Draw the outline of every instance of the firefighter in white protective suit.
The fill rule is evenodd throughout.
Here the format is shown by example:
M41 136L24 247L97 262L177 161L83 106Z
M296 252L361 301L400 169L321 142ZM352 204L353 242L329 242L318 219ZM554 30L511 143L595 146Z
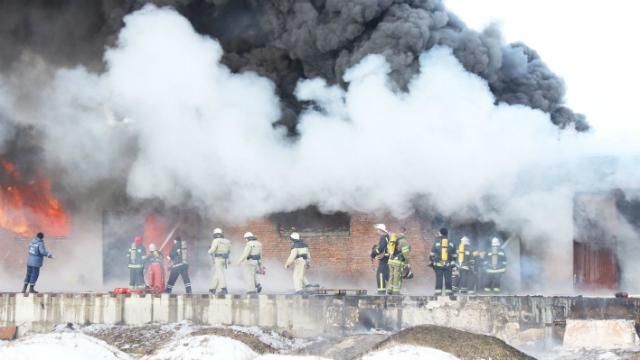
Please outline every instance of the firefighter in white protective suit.
M306 271L310 266L311 256L307 245L300 237L299 233L293 231L290 235L290 239L292 243L290 254L284 266L286 269L293 265L293 284L296 294L301 294L305 292L305 290L311 287L316 287L319 285L310 284L306 278Z
M238 262L238 264L244 265L244 273L246 294L251 294L260 293L263 287L257 282L256 273L261 264L262 248L262 244L259 242L252 232L246 232L244 235L244 239L246 240L246 244Z
M209 289L210 294L216 294L216 290L220 289L219 294L224 295L228 294L225 274L228 264L231 246L230 241L224 237L222 229L216 228L213 232L213 238L211 246L208 251L208 254L212 257L213 265L214 265L213 269L212 280Z

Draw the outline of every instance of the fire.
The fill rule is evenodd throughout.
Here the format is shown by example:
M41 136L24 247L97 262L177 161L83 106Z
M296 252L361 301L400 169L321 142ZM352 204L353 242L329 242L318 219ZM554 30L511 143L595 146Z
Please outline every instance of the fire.
M50 179L39 177L32 181L26 182L14 164L6 160L0 160L0 164L5 174L4 184L0 184L0 227L13 232L21 236L29 237L40 231L44 232L48 236L67 236L69 232L70 218L58 199L52 194Z

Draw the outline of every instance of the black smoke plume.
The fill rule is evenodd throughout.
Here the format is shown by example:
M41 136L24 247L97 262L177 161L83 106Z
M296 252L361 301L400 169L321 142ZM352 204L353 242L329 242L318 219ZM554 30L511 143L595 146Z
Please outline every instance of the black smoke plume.
M79 64L100 70L103 49L112 45L126 15L150 2L174 7L189 20L198 32L214 37L220 41L225 51L223 63L234 71L254 71L275 81L282 103L283 113L280 123L286 125L292 133L296 132L296 119L301 107L292 94L298 80L303 78L322 77L330 83L340 83L344 71L370 54L384 54L392 69L392 77L399 90L405 89L409 79L418 71L418 55L438 44L450 47L466 69L486 79L498 102L526 105L551 114L552 122L561 128L574 127L580 131L588 130L589 126L583 115L577 114L563 105L565 92L564 82L548 68L535 51L522 44L505 44L497 28L491 27L480 33L469 29L438 0L173 0L139 1L116 0L87 1L39 0L8 0L0 3L0 71L8 71L18 62L31 54L36 54L55 66L71 66Z

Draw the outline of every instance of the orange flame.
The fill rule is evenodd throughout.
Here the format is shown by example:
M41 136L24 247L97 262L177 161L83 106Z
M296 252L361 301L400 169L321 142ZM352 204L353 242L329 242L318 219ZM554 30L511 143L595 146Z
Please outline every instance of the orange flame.
M46 178L38 178L27 183L24 182L20 173L13 163L6 160L0 160L0 165L7 176L9 185L0 185L0 227L26 237L33 236L36 232L43 231L45 235L54 237L65 236L69 235L70 221L69 216L56 197L52 194L50 181Z
M152 243L155 244L156 248L160 250L160 248L167 238L171 231L171 227L169 225L169 220L165 217L151 212L145 217L143 239L144 239L145 249L148 249L148 245ZM165 255L169 255L172 245L171 239L170 239L160 251Z

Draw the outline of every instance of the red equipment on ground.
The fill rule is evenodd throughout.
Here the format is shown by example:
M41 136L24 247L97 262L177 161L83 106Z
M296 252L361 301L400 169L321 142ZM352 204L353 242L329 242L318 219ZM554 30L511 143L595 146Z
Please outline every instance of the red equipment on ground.
M115 288L113 292L115 296L116 295L125 295L129 293L129 289L127 288Z
M115 288L113 292L114 295L123 295L140 294L144 294L144 290L139 289L123 288Z

